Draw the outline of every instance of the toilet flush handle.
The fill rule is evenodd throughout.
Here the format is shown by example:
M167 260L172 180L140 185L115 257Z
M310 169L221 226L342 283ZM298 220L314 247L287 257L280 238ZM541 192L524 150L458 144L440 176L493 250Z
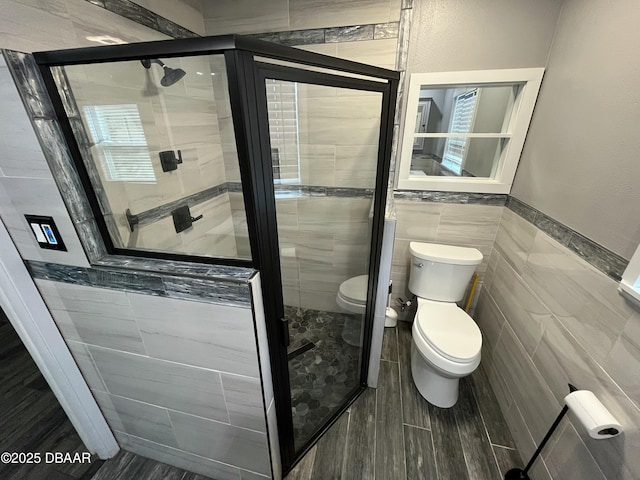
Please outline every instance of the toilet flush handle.
M415 266L418 268L423 268L424 264L422 263L414 263L414 267Z

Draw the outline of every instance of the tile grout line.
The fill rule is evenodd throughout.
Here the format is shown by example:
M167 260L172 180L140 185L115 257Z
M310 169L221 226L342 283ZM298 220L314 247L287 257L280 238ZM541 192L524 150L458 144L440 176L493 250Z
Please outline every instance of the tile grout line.
M346 447L348 443L349 439L350 426L351 420L351 406L347 412L348 417L347 418L347 430L345 434L345 451L342 453L346 453ZM340 478L344 478L346 465L347 463L347 455L345 454L342 460L342 462L340 474Z
M376 388L375 391L374 414L374 435L373 444L374 442L373 449L373 466L374 480L376 475L376 462L377 440L377 424L378 426L377 418L378 414L377 410L378 398L378 388Z
M418 429L431 432L431 429L429 428L423 427L416 425L411 424L409 423L403 422L403 426L405 426L413 428L418 428Z
M430 435L432 450L433 460L436 472L436 476L438 480L442 480L440 478L440 474L437 462L437 459L435 445L433 432L431 432Z
M402 394L401 381L401 368L398 360L398 366L397 371L398 375L398 379L400 403L401 429L403 449L402 449L404 461L403 463L405 468L404 477L405 479L407 475L407 459L406 444L404 426L403 420L404 414ZM396 343L398 357L399 359L399 346L397 342ZM396 329L395 327L397 340L397 326Z
M480 407L480 403L476 394L475 387L475 380L471 380L471 384L472 388L471 389L473 398L485 431L486 435L493 457L496 467L498 472L500 472L500 466L491 441L491 435L490 435L487 427L487 423L482 413L482 409Z
M465 464L467 476L470 478L470 473L471 473L468 456L467 452L464 447L462 441L462 435L460 431L458 419L458 414L457 416L455 412L451 412L455 423L455 428L458 438L462 452Z
M520 452L516 449L518 448L509 447L502 445L491 443L489 444L493 447L496 447L508 450L516 451Z
M116 397L139 403L162 409L166 410L168 412L173 412L220 424L229 426L240 429L246 431L266 435L266 431L262 431L245 427L244 427L218 420L191 413L181 411L174 408L153 404L135 399L133 398L115 394L110 392L102 392L98 390L94 389L90 389Z

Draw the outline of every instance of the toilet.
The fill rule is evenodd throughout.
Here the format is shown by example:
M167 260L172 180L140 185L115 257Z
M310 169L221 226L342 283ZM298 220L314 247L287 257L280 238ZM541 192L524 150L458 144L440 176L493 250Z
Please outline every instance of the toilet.
M411 257L409 289L417 298L417 309L412 329L411 368L413 381L421 395L433 405L443 408L452 407L457 402L459 379L472 373L480 363L481 357L482 335L474 320L455 303L462 299L476 267L481 263L483 256L477 249L428 243L411 242L409 246Z
M368 275L360 275L348 279L340 284L338 293L336 298L336 302L341 309L346 312L351 313L364 315L366 307L368 280Z
M340 310L346 313L364 316L366 309L368 281L368 275L361 275L347 279L341 283L336 298L336 302ZM358 347L362 345L361 336L361 328L362 322L351 321L347 318L342 331L342 339L349 345Z

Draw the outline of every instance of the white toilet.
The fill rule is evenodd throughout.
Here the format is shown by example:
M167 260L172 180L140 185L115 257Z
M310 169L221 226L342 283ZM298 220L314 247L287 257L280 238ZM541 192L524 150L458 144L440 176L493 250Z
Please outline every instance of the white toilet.
M339 289L336 299L336 302L340 308L346 312L351 313L364 315L366 308L368 281L368 275L362 275L350 278L341 283Z
M452 407L457 401L459 379L472 373L480 365L482 340L481 332L472 318L455 303L461 300L475 269L482 261L482 254L477 249L428 243L410 242L411 260L409 290L418 297L418 306L412 329L411 371L414 382L421 395L433 405L444 408Z
M336 302L342 312L364 316L366 309L368 281L368 275L360 275L346 280L341 283L336 298ZM362 334L361 330L362 320L358 321L354 319L346 319L342 332L342 338L349 345L358 347L362 345Z

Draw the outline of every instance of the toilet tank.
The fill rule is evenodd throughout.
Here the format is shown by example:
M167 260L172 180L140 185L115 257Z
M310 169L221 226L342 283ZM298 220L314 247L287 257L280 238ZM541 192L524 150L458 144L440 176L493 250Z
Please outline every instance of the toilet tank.
M462 299L468 284L476 268L481 262L483 257L480 251L474 248L461 247L429 243L411 242L409 246L411 257L409 284L409 290L416 296L436 301L449 302L457 302Z

